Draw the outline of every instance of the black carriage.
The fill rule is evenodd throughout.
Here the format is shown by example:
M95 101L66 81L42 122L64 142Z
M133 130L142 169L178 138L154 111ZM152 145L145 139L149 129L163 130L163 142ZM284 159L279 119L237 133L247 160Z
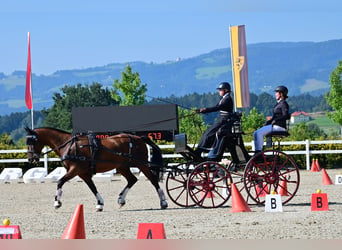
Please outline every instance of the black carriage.
M220 131L221 135L220 154L218 161L209 161L204 157L199 157L187 143L186 134L180 134L175 136L175 150L185 158L186 162L168 168L168 174L166 180L166 190L171 200L176 204L183 207L199 206L206 208L213 208L222 206L229 200L231 193L231 185L233 182L244 197L248 204L255 204L264 205L266 194L273 192L277 193L281 195L282 203L285 204L293 198L298 190L300 179L298 167L292 158L280 150L280 140L289 135L287 131L283 132L273 132L267 136L272 141L270 149L251 156L245 147L242 136L243 132L241 128L241 113L235 112L231 120L231 124L227 128ZM226 149L229 151L231 160L227 163L220 162Z

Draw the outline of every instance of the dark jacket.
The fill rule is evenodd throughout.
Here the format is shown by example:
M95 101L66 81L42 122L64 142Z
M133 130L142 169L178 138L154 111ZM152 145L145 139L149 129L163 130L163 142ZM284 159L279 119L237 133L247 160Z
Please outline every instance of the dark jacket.
M233 101L229 93L228 93L213 107L209 107L204 111L201 113L208 113L213 112L220 111L220 115L227 115L232 113L233 111Z
M286 120L289 120L290 118L289 110L289 106L286 100L280 100L274 107L273 111L273 115L271 119L266 122L267 125L274 124L272 125L277 125L286 129Z
M207 150L212 147L213 144L215 139L215 135L216 133L222 125L226 124L228 119L229 119L233 111L233 101L229 93L228 93L218 102L216 106L207 108L203 111L200 113L208 113L213 112L220 111L220 115L216 118L214 123L209 127L203 135L198 145L199 150L200 149L205 149Z

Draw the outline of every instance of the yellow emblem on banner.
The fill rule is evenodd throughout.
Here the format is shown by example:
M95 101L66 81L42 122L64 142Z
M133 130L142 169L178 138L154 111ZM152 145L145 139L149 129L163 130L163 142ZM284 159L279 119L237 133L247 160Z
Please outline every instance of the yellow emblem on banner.
M237 70L241 71L242 67L243 68L245 61L245 57L243 56L237 56L234 61L235 67Z

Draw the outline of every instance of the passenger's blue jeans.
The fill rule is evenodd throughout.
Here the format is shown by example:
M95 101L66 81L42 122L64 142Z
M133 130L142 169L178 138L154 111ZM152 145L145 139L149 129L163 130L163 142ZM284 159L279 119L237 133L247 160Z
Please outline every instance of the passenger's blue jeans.
M263 148L264 139L263 139L265 136L273 131L286 131L286 129L282 127L275 125L267 125L265 126L264 126L255 131L253 135L254 137L254 150L257 151L261 151Z

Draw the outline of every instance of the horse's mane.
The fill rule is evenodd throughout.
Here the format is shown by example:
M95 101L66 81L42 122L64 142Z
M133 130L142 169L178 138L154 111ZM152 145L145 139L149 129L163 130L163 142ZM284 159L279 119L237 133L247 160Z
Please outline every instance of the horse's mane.
M62 133L67 134L71 134L71 133L57 128L47 127L40 127L35 129L48 129L56 131Z

